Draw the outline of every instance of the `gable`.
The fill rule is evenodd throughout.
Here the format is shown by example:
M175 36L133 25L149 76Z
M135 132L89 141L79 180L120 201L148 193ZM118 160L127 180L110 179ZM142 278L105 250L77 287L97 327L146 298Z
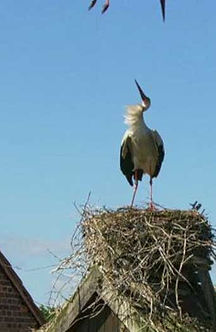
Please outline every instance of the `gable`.
M0 331L8 332L13 331L19 332L29 331L30 327L33 328L38 328L44 323L44 319L40 311L34 303L32 298L25 288L17 274L13 270L11 265L2 253L0 251Z
M122 323L119 319L112 311L108 305L104 305L104 303L101 303L102 306L102 310L99 310L97 314L91 315L91 311L89 309L85 314L85 315L78 317L77 322L66 332L81 332L85 331L92 332L108 332L113 331L120 332L129 332L129 331Z

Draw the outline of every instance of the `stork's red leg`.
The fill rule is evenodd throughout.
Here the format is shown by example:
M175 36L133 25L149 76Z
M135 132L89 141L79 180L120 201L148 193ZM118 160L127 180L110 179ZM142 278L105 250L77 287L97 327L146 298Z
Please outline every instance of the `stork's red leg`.
M106 0L105 4L104 5L102 10L102 14L108 9L109 5L109 0Z
M134 173L134 178L135 182L134 187L133 195L131 203L131 209L133 207L134 201L138 186L138 172L136 169Z
M153 210L154 210L155 206L154 208L153 201L153 191L152 187L153 181L152 183L152 179L150 176L150 209Z

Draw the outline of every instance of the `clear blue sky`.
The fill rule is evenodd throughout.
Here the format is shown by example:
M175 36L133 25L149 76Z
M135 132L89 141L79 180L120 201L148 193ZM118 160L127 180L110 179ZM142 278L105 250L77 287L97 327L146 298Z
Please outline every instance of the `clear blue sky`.
M213 225L216 226L215 200L216 196L216 154L215 150L216 133L215 129L216 117L215 101L216 57L215 21L216 2L197 0L167 0L167 14L166 23L162 23L159 0L111 0L110 10L102 16L100 12L103 2L99 0L97 6L90 12L86 11L90 1L70 0L19 0L2 0L0 4L0 148L1 152L0 175L0 226L1 230L0 248L13 265L37 303L47 303L51 286L51 268L36 270L56 263L56 259L46 249L63 258L70 250L70 236L79 217L73 204L83 204L90 190L92 192L91 203L96 206L119 207L130 203L132 191L119 169L119 147L122 136L126 128L123 119L125 105L140 102L133 78L137 78L152 102L152 106L146 114L146 122L152 129L156 128L164 139L166 155L160 175L154 182L154 200L165 207L187 209L190 202L197 200L203 204ZM149 200L149 187L147 178L140 186L136 201L139 205Z

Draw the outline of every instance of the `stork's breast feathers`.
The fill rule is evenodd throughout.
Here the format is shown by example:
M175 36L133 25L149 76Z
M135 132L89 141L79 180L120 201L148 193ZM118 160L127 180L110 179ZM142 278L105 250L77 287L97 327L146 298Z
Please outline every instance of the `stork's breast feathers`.
M132 140L134 169L142 169L144 174L149 174L151 178L157 177L161 168L162 163L164 158L164 150L163 143L162 139L156 130L149 130L149 132L142 136L137 136Z
M133 178L134 171L139 169L143 171L144 175L146 173L150 175L151 179L158 176L164 157L164 148L162 139L156 130L149 130L149 132L144 135L136 133L135 135L127 131L124 136L122 141L120 155L120 167L123 173L126 177L131 186L133 183L132 176Z

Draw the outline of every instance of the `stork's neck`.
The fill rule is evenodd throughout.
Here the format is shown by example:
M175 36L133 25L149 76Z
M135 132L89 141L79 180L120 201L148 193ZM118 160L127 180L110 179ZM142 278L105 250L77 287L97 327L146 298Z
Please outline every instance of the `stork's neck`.
M125 118L125 122L133 131L136 130L142 129L143 130L148 131L149 129L145 123L143 116L142 106L140 105L132 105L127 107L127 112Z

